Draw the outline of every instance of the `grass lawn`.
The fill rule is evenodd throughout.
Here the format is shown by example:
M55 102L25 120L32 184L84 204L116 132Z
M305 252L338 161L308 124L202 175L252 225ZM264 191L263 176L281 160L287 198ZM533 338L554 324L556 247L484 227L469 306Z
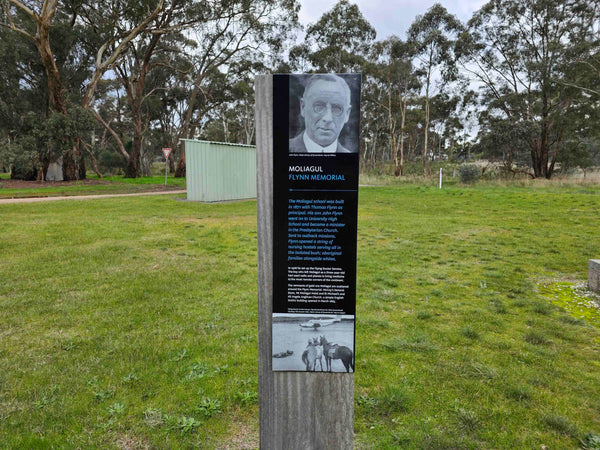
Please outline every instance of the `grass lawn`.
M252 448L257 446L256 202L252 201L212 204L176 201L176 195L0 206L0 448ZM358 282L355 394L356 448L469 449L533 449L600 448L600 316L579 284L585 283L588 258L599 258L600 186L564 187L453 186L445 188L405 185L361 188L359 213Z
M95 174L89 175L86 180L71 182L12 182L8 174L0 174L0 199L13 198L38 197L108 194L120 194L153 191L186 189L186 179L168 176L166 189L164 176L154 176L131 179L120 176L110 176L99 179ZM17 183L17 187L12 186Z

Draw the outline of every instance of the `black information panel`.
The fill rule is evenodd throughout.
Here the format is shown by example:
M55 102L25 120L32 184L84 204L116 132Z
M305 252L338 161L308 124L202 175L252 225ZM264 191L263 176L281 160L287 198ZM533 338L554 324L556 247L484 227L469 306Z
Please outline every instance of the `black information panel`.
M358 189L360 96L361 78L359 74L314 74L273 76L274 112L274 239L273 326L273 371L313 371L354 372L354 327L356 296L356 250Z

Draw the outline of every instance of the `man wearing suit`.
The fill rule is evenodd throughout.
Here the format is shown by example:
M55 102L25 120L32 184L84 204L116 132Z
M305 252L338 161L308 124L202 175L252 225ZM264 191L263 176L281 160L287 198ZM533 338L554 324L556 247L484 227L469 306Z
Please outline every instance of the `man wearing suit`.
M305 130L297 136L289 140L289 153L352 153L357 152L346 148L339 143L338 138L344 126L348 121L350 113L350 89L345 80L335 74L318 74L311 76L305 88L303 96L300 100L300 111L305 123Z

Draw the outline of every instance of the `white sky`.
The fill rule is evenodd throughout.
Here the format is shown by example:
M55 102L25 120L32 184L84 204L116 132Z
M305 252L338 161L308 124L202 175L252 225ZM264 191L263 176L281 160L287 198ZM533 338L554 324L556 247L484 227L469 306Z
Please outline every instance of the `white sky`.
M425 13L437 1L421 0L350 0L350 3L357 4L363 15L377 31L377 40L382 40L393 34L402 39L406 39L406 32L417 15ZM300 22L304 25L316 22L322 14L332 9L338 0L300 0L301 5L300 16ZM461 21L466 22L476 10L485 4L487 0L438 0L450 13L456 15Z

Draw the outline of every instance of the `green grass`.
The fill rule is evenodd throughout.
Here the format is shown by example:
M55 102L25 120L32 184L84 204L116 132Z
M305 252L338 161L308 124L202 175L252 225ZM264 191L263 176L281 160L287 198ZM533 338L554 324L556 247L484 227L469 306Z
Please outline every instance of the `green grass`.
M217 204L183 203L170 196L0 206L0 442L6 448L219 448L257 445L256 203L252 201ZM588 259L599 257L600 188L591 186L522 188L484 185L443 189L403 184L360 189L355 396L356 448L439 448L494 449L577 448L595 443L600 435L600 332L592 312L581 314L570 308L584 297L584 291L563 287L584 283Z
M0 177L0 199L7 198L41 197L54 196L90 195L101 194L115 194L144 192L152 189L159 190L164 188L164 176L158 176L144 177L132 179L121 176L110 176L102 178L101 184L85 184L85 182L71 182L60 185L55 185L40 183L34 187L17 189L2 187L2 179L9 179L9 176ZM186 185L186 178L175 178L171 175L167 180L168 189L185 189ZM94 175L88 175L88 180L98 180L98 177Z
M104 180L119 183L134 185L160 185L164 186L164 172L163 175L150 176L137 178L126 178L123 176L118 175L112 176L106 176L102 178ZM185 188L185 178L176 178L171 175L167 176L167 182L169 186L177 186ZM89 178L92 179L99 179L94 175L90 175Z

